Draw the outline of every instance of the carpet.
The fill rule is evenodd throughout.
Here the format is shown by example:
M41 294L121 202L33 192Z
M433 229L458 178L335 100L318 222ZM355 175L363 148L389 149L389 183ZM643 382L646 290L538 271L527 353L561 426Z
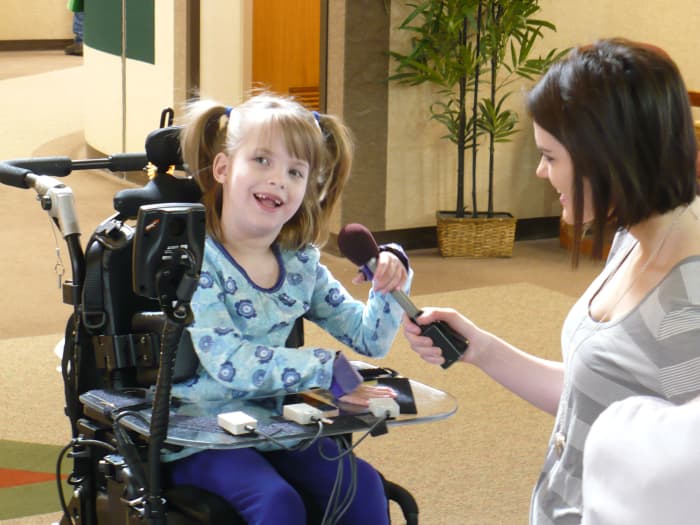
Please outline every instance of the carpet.
M16 517L49 513L59 510L60 506L56 480L56 463L62 447L5 440L0 440L0 510L0 521ZM61 464L61 479L65 480L70 471L71 462L64 459ZM69 486L64 481L63 486L64 493L70 494Z
M389 355L385 359L369 361L392 367L403 374L450 393L458 400L458 412L446 420L397 428L382 436L363 441L357 453L379 468L386 477L401 484L412 492L419 504L424 525L526 525L531 490L539 471L552 419L505 390L476 369L458 363L447 370L424 363L408 346L402 335L398 336ZM59 511L54 480L46 481L41 474L53 472L57 454L69 438L69 428L64 415L62 386L53 349L61 334L0 340L0 358L4 364L0 386L4 401L0 409L0 486L0 520ZM419 306L450 306L458 309L486 328L527 351L548 358L559 358L559 331L565 315L573 301L572 297L530 283L518 283L417 296L413 300ZM322 331L307 322L307 341L335 348L339 345ZM32 472L27 481L8 487L8 469ZM18 525L30 525L32 517L13 520ZM25 499L34 503L20 505Z

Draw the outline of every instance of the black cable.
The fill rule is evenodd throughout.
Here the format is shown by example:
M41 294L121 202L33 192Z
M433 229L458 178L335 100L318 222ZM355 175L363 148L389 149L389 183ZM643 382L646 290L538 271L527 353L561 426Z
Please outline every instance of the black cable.
M61 481L61 463L67 451L75 445L75 440L71 440L59 453L56 466L56 477L58 489L59 501L64 515L68 521L69 525L73 525L72 519L69 512L68 508L65 502L65 498Z
M336 476L332 489L328 498L324 515L321 521L321 525L333 525L329 518L335 513L336 504L343 474L343 462L339 461L337 465ZM318 446L321 457L324 457L321 447L322 447L321 441ZM340 449L339 444L338 447Z
M121 421L124 417L130 416L139 419L148 426L150 422L141 414L132 410L125 410L113 413L114 422L112 426L114 435L120 452L129 468L141 491L149 491L150 487L145 468L135 446L128 433L126 428Z
M350 468L349 485L344 495L341 500L342 486L345 466L341 458L337 463L338 467L336 473L336 477L326 508L322 521L322 525L335 525L347 511L352 504L357 493L357 464L355 455L350 455L348 460ZM332 438L339 450L342 448L346 449L351 446L344 436ZM325 456L321 449L322 444L319 444L319 451L323 458ZM343 458L345 454L341 453L336 457Z
M353 501L357 491L357 471L356 456L352 454L357 446L373 432L376 427L383 423L388 419L390 414L388 412L384 418L378 418L376 422L366 431L364 435L351 445L347 441L343 436L335 439L338 446L339 454L334 457L326 455L323 451L321 441L318 446L320 456L327 461L338 461L338 466L335 482L328 501L322 522L322 525L334 525L349 508ZM342 484L343 464L342 459L348 455L351 469L350 480L350 484L346 493L342 501L338 501L341 482ZM344 452L340 452L341 448L345 448ZM338 443L343 443L343 447Z
M316 421L318 428L316 434L311 438L308 441L304 440L299 444L292 446L286 445L272 435L252 426L246 426L245 429L271 441L282 449L288 452L302 451L306 450L319 439L323 431L323 423L320 419Z
M376 428L387 420L389 416L387 412L387 416L384 418L380 418L368 429L364 435L360 438L351 446L346 450L335 457L326 456L319 447L320 456L328 461L336 461L353 452L356 447L373 432L375 428Z
M350 476L349 485L343 501L337 505L337 509L333 517L333 523L338 522L343 515L348 511L354 500L357 492L357 455L351 454L348 459L350 467ZM345 447L349 447L349 444L345 438L341 438Z
M122 410L111 413L115 423L119 423L122 418L127 416L131 416L141 420L147 427L150 423L149 419L145 417L142 413L132 410Z
M311 439L306 442L302 441L301 443L292 447L292 451L304 451L311 447L315 443L319 440L322 434L324 428L323 421L319 419L315 421L317 424L318 429L316 434Z
M77 445L91 445L105 448L111 452L116 452L115 447L108 443L96 440L80 438L74 438L65 446L61 450L58 455L56 466L56 477L59 500L60 505L64 515L69 525L74 525L68 508L65 502L65 497L61 481L61 463L67 451L69 450Z
M150 438L148 444L147 457L148 477L148 488L145 498L151 524L158 525L166 521L162 496L161 461L161 448L166 439L170 413L170 396L175 365L175 354L181 337L185 327L183 323L174 320L167 314L161 333L160 362L157 376L149 432ZM161 297L161 307L164 301Z

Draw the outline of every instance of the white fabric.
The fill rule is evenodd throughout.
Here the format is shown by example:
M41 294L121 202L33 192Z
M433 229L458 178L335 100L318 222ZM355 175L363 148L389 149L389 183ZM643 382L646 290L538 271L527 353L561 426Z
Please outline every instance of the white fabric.
M696 400L678 406L657 397L634 396L612 404L603 411L591 428L585 446L583 461L583 525L696 525L700 523L700 401Z

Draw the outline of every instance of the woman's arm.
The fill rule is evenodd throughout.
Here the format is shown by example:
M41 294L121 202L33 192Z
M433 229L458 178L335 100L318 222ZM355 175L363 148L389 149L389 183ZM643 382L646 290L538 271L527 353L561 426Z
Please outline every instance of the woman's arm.
M476 366L500 384L533 405L551 414L555 415L563 387L563 364L534 356L519 349L494 335L478 327L468 319L452 309L426 308L418 319L419 324L426 324L440 320L446 322L456 331L469 340L469 347L460 361ZM423 359L434 364L441 364L443 360L440 349L434 346L430 338L420 335L420 328L407 318L404 322L404 333L413 350L420 354Z

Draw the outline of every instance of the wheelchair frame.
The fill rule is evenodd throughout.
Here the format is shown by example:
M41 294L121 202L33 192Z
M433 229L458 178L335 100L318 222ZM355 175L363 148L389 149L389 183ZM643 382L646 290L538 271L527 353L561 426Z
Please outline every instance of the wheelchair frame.
M131 262L134 232L125 222L139 216L142 206L168 210L168 203L178 202L179 211L196 221L201 212L203 244L203 209L199 203L199 189L192 179L174 177L168 173L174 167L182 170L177 127L164 127L161 118L161 127L147 136L145 153L113 155L105 159L72 160L67 157L51 157L0 161L0 183L36 191L42 208L50 215L64 237L69 253L72 278L63 282L63 302L74 307L67 323L61 369L64 381L66 407L73 438L63 450L58 463L67 452L74 462L68 481L74 491L67 505L58 478L59 496L64 513L61 525L124 523L205 523L232 522L232 509L222 500L201 504L199 491L185 496L181 490L166 499L161 481L160 451L167 434L170 388L174 379L183 379L193 372L192 363L176 363L175 356L184 328L192 319L189 302L196 287L201 259L201 248L191 239L194 252L151 269L157 282L145 297L124 289L124 282L103 282L102 272L94 273L92 269ZM107 169L113 172L143 170L149 164L155 167L155 175L144 187L119 191L113 199L117 213L98 226L84 251L80 243L80 233L71 189L56 179L82 169ZM95 414L86 414L78 396L95 388L119 388L155 382L153 375L138 369L142 363L157 371L150 436L146 443L135 443L116 418L114 422ZM395 483L384 480L387 498L398 502L409 525L418 523L418 507L410 493ZM109 292L99 300L124 304L124 293L135 306L126 312L99 311L100 301L92 301L92 290L104 288ZM162 313L159 317L145 319L143 329L124 331L123 326L131 324L131 314L143 310ZM303 344L303 328L300 320L290 336L289 346ZM161 328L160 337L153 337L154 326ZM178 497L189 501L177 506Z

